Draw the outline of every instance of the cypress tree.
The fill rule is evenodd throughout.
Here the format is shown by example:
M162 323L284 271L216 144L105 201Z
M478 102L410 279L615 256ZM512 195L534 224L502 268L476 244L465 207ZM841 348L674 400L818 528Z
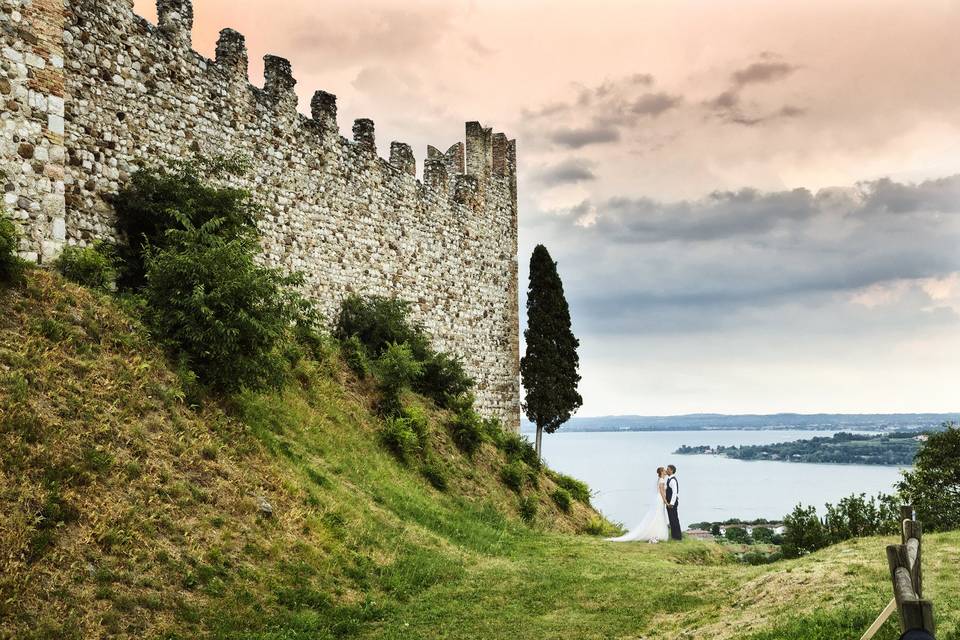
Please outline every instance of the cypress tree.
M579 342L572 333L569 309L555 263L544 245L537 245L531 257L527 304L527 327L525 331L526 351L520 363L521 378L526 393L523 408L527 417L537 426L535 449L539 457L541 450L542 432L553 433L582 405L582 399L576 388L581 378L578 372L579 359L577 352Z

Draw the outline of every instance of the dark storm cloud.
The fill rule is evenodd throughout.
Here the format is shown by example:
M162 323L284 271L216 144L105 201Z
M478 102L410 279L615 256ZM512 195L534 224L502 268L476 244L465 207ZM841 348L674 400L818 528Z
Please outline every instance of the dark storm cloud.
M818 306L832 306L839 324L869 312L849 300L865 288L946 276L960 271L960 175L913 185L881 180L840 189L763 192L751 189L715 193L702 200L666 203L644 198L613 198L598 202L586 201L567 211L543 218L535 231L564 268L565 285L586 329L599 333L635 330L692 331L717 324L716 318L752 317L767 314L786 324L799 310L813 317ZM910 307L883 311L895 315L884 322L959 322L954 310L938 308L917 285Z
M596 176L593 170L593 163L579 158L568 158L558 163L535 172L533 178L538 182L547 186L554 186L596 180Z
M567 148L578 149L595 144L613 143L620 140L620 131L614 127L603 125L598 125L579 128L563 128L553 131L550 135L550 140L554 143Z

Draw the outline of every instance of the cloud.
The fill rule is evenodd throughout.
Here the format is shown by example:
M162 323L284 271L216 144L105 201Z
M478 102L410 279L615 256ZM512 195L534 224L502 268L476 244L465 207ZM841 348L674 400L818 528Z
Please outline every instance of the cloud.
M808 110L794 105L785 105L775 110L758 110L755 106L749 114L743 103L742 94L747 86L757 84L770 84L785 79L796 71L799 67L795 65L779 60L776 55L769 52L760 53L761 61L752 63L733 72L730 76L731 86L703 104L716 118L728 123L751 127L778 120L796 118L805 115Z
M734 72L731 77L733 84L741 87L749 84L762 83L771 83L786 78L799 68L785 62L765 62L756 62Z
M550 135L550 141L561 146L573 149L579 149L589 145L611 143L619 141L621 136L618 129L612 126L601 125L576 128L561 128L553 131Z
M555 186L596 180L597 176L593 171L594 163L580 158L568 158L554 165L546 167L534 173L533 178L538 182L547 186Z
M629 108L629 113L640 115L648 115L654 117L658 116L676 107L682 102L682 97L661 92L659 93L648 93L641 96L630 103Z
M765 192L754 189L718 192L696 201L662 202L648 198L616 197L598 201L587 200L565 211L542 216L533 231L564 268L566 289L582 325L593 333L706 331L731 322L746 326L756 322L782 333L786 324L802 321L825 332L853 332L873 325L909 327L911 323L960 324L960 255L960 175L910 185L885 179L813 192L805 189Z
M290 28L289 45L293 51L308 51L310 64L313 68L346 67L373 60L390 62L394 67L399 59L410 58L442 46L444 40L436 34L452 31L454 27L455 11L436 3L400 8L389 5L373 5L358 9L346 3L332 5L323 15L305 14ZM473 51L481 53L476 47L478 43L467 40L460 40Z

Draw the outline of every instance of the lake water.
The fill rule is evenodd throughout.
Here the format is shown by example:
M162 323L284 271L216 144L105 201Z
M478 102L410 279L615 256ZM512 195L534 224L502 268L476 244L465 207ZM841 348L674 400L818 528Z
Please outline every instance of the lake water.
M606 432L578 432L543 434L543 457L551 468L586 481L597 494L592 503L608 517L630 527L638 521L655 501L656 468L672 463L676 466L681 495L679 513L684 529L692 522L761 518L779 520L799 502L816 506L821 513L824 504L854 493L890 492L902 468L884 466L793 463L769 461L741 461L714 455L673 455L680 445L721 445L766 444L833 435L834 431L776 430L772 431L717 430L713 431Z

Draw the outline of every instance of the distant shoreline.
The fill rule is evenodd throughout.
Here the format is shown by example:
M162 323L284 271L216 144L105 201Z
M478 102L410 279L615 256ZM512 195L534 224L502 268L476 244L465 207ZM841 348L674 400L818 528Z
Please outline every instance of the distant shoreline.
M558 431L562 433L582 432L664 432L697 431L782 431L789 430L812 431L859 431L876 432L899 431L921 431L941 426L944 422L957 421L960 416L958 412L954 413L855 414L750 414L734 415L712 414L691 414L675 416L612 416L573 418ZM521 433L534 433L534 426L525 420L521 426Z

